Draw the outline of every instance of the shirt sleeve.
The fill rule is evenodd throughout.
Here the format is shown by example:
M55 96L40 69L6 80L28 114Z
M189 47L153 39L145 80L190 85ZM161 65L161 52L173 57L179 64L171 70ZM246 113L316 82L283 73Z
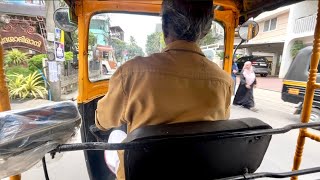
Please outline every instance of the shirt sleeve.
M98 101L96 113L96 117L95 122L97 127L102 130L107 130L114 127L117 127L126 122L124 119L124 115L126 107L127 97L123 87L123 79L121 69L122 71L121 66L114 74L110 80L109 83L109 88L108 92L102 99Z

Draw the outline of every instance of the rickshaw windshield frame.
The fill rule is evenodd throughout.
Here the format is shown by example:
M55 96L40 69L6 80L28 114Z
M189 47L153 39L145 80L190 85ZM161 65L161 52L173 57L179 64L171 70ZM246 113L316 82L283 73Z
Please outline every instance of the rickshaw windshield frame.
M108 13L121 12L137 14L159 14L162 5L157 4L145 5L147 4L132 3L124 3L112 1L99 1L95 3L90 3L86 1L76 7L83 10L78 14L78 18L79 40L79 69L81 70L79 74L79 88L78 103L87 103L95 99L103 96L107 93L108 89L109 81L107 80L92 82L89 80L88 63L88 40L90 20L93 15L100 13ZM239 11L236 11L229 9L222 11L218 10L214 10L214 20L221 23L224 28L224 52L225 52L223 69L227 72L231 74L233 48L234 34L235 34L234 30L238 23L238 21L234 17L239 15ZM132 5L134 4L135 6L133 9Z

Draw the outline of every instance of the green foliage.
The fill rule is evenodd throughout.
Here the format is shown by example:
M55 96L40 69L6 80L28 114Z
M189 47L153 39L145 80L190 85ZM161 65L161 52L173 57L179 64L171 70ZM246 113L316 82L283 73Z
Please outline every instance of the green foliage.
M127 46L125 42L120 40L121 39L113 38L112 37L110 45L112 46L115 51L115 56L118 61L121 61L123 58L123 53L126 49L126 45Z
M7 52L5 56L5 64L9 65L9 66L25 64L28 60L27 54L22 52L17 49L13 49L13 50Z
M37 73L39 72L35 72L26 77L24 86L23 86L27 92L28 92L31 97L38 98L38 97L45 98L45 96L47 93L47 91L44 86L44 82L43 82L41 74Z
M97 39L95 35L93 34L95 33L89 32L89 39L88 44L89 46L93 46L97 44ZM73 32L72 33L72 39L74 43L78 43L78 30L77 30Z
M9 81L8 80L8 85L10 98L20 98L24 97L25 93L26 92L22 89L25 80L24 76L21 74L12 74L7 76Z
M297 41L296 40L290 50L290 53L293 59L295 58L299 51L300 50L304 48L305 46L302 41L298 40Z
M16 74L23 75L23 77L25 77L32 73L29 68L27 68L20 66L14 66L10 67L7 67L5 70L6 75L9 77L11 75Z
M89 32L89 41L88 42L89 46L93 46L97 44L97 39L95 35L93 34L95 33Z
M70 52L65 52L64 56L65 54L65 61L69 61L73 60L73 53L69 51Z
M113 38L111 40L111 45L115 51L115 55L117 60L120 61L122 60L124 56L124 52L127 51L128 60L129 59L131 59L137 56L144 56L144 53L141 47L138 46L135 39L131 35L130 39L130 43L128 45L126 42L119 40L121 39Z
M37 55L36 55L31 58L30 59L28 62L28 66L29 70L33 72L38 70L38 69L42 70L43 68L42 60L45 58L47 58L47 55L45 54L39 54Z
M144 53L141 47L138 46L134 38L134 37L131 36L130 39L130 43L127 47L128 53L128 59L131 59L137 56L144 56Z
M128 48L128 55L129 59L131 59L135 57L136 56L144 56L144 52L143 52L142 48L137 45L136 41L133 36L130 36L130 43L127 48Z
M224 60L224 52L222 51L218 51L220 52L217 52L218 57L219 55L220 60Z
M199 44L201 45L199 46L205 46L209 45L214 44L223 37L217 36L215 36L211 30L203 39L201 39Z
M163 37L163 33L159 32L154 32L156 33L152 33L152 34L147 36L146 48L146 52L148 55L152 55L150 54L161 52L161 51L165 46L164 38Z
M9 79L8 85L9 89L10 98L23 98L21 99L30 98L43 98L44 100L46 93L47 95L47 91L44 86L44 83L41 76L38 72L35 72L25 77L23 75L19 74L15 74L9 75L8 79Z

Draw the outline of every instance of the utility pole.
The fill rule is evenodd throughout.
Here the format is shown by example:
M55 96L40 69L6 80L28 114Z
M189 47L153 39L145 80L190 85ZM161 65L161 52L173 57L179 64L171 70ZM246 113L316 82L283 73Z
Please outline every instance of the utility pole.
M59 71L61 70L62 64L61 62L57 62L55 58L53 59L52 59L48 58L52 61L48 61L47 65L48 69L48 74L52 98L53 101L60 101L61 97L61 84L60 73ZM53 18L54 11L56 10L56 5L58 5L60 1L52 0L47 0L45 1L46 9L46 28L48 37L51 36L55 36L55 24ZM54 42L52 41L53 40L48 38L48 42L47 47L48 54L54 54L55 50ZM58 77L52 78L53 72L55 77L55 75Z

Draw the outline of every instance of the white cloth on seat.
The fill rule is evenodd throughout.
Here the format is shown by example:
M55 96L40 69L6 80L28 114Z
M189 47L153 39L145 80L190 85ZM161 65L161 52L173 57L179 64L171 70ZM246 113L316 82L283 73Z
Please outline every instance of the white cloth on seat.
M116 174L119 167L120 161L118 154L116 150L106 150L104 153L105 161L109 169L115 174ZM115 130L111 132L108 141L108 143L121 143L127 136L127 134L123 131L119 130Z

